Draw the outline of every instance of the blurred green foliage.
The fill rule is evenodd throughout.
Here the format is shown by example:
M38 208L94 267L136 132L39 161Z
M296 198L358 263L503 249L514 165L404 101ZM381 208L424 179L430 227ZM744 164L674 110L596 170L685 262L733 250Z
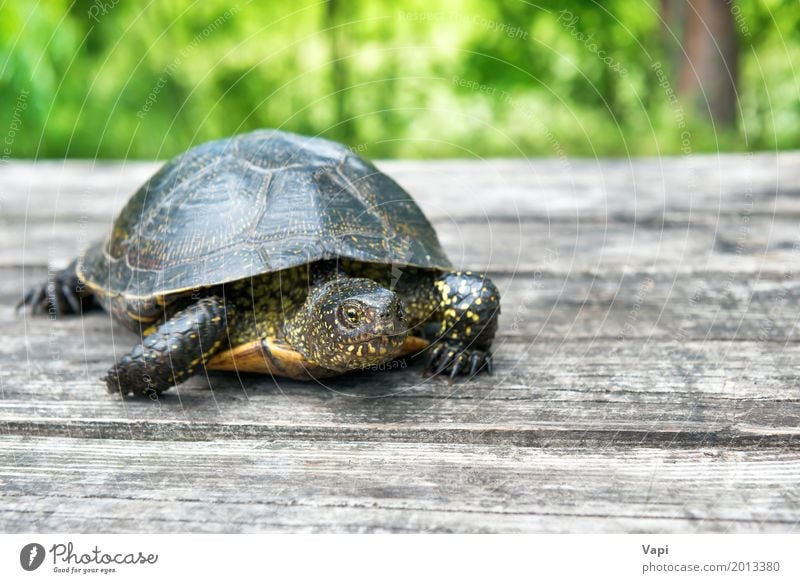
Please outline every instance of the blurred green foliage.
M236 0L171 0L167 2L124 2L117 0L12 0L0 6L0 135L12 136L8 157L165 158L200 142L261 127L274 127L346 141L369 157L445 157L555 155L625 156L681 153L683 129L676 124L676 107L651 67L657 61L669 66L670 40L663 32L657 1L547 2L464 0L376 0L368 2L276 2ZM741 67L739 82L741 113L737 129L715 130L703 116L686 112L692 151L800 148L800 87L794 65L800 66L800 5L794 0L768 0L761 2L738 2ZM568 27L562 10L577 16Z

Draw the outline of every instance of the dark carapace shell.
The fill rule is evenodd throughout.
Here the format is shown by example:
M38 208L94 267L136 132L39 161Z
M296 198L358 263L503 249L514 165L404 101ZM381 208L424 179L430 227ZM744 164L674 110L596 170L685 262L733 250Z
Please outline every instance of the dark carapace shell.
M359 261L447 270L451 266L431 225L411 197L396 183L343 145L320 138L306 137L274 130L260 130L234 137L205 143L169 161L136 192L118 216L107 240L90 248L78 265L81 278L101 293L125 297L151 298L206 287L327 259L348 258Z

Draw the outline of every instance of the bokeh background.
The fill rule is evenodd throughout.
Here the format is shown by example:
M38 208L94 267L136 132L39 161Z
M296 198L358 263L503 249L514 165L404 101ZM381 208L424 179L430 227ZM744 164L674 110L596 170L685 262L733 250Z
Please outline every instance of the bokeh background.
M166 158L205 140L262 127L274 127L341 140L370 157L613 156L679 154L688 141L693 152L791 149L800 147L800 87L795 62L800 66L800 4L795 0L726 1L690 0L571 2L452 0L293 1L199 0L124 2L117 0L5 0L0 7L0 129L8 137L2 158Z

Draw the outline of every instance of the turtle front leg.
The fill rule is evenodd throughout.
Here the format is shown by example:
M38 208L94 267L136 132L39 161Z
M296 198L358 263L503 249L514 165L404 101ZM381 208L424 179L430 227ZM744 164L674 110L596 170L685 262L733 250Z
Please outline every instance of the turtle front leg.
M448 272L433 281L433 297L436 304L435 315L428 321L438 323L436 338L429 350L425 371L434 375L449 373L451 382L458 374L474 375L481 370L485 370L491 374L494 369L490 349L497 329L500 310L500 294L491 280L481 275L470 272Z
M195 372L196 368L215 354L226 339L226 314L223 300L215 297L206 297L176 313L146 337L110 369L104 379L109 392L118 392L124 395L132 394L152 397L184 381Z
M60 315L66 315L79 314L100 307L95 297L76 274L77 258L65 269L55 272L51 280L30 289L15 307L17 311L24 307L30 310L30 314L49 314L54 318Z

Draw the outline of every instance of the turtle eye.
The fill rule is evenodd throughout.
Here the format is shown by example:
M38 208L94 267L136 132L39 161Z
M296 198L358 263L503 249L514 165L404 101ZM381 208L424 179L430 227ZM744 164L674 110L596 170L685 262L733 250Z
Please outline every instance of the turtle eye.
M356 327L361 323L362 315L362 310L357 305L350 303L340 306L339 311L339 319L342 324L348 327Z

